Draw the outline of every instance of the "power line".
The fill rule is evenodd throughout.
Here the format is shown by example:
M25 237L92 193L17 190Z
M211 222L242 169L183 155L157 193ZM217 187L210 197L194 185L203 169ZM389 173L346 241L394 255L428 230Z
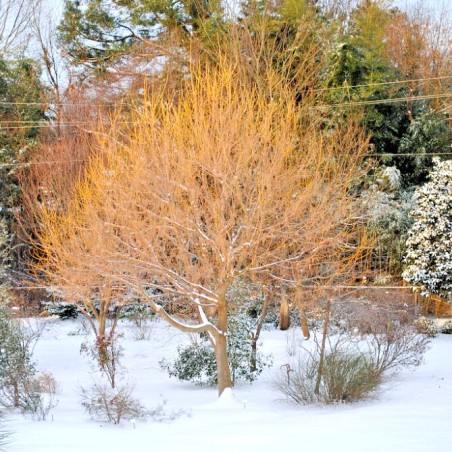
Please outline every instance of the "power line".
M345 90L357 88L368 87L382 86L400 84L405 84L417 82L422 82L444 80L452 78L452 75L443 76L426 78L402 80L398 80L385 82L351 85L345 85L334 87L316 88L310 91L313 92L318 92L338 90ZM115 102L111 104L92 104L88 102L81 103L71 102L51 103L53 102L24 102L0 101L0 105L9 106L21 105L22 106L49 106L53 105L78 107L82 106L99 107L116 107L122 105L133 105L133 103L123 102Z
M445 76L417 79L401 80L374 83L353 85L348 86L346 85L335 87L320 88L313 90L314 92L335 90L344 89L344 90L349 89L364 87L369 87L389 85L400 84L405 84L409 83L431 81L438 80L442 80L452 78L452 75Z
M348 107L397 103L411 102L415 101L452 98L452 93L444 93L442 94L422 95L405 97L381 99L376 100L349 102L345 102L333 104L320 105L311 107L314 109L325 109L343 107ZM59 123L50 122L46 123L38 122L32 125L16 126L1 126L1 124L8 124L16 122L14 121L0 121L0 130L17 130L35 128L41 128L61 126L76 126L92 124L92 121L68 122L57 122ZM122 122L118 122L118 124L134 124L133 122L123 121ZM26 121L15 121L22 124Z
M394 103L399 103L415 101L437 99L441 99L448 98L452 97L452 93L444 93L442 94L411 96L395 98L391 98L374 100L364 101L348 102L344 102L335 104L316 106L313 108L318 108L325 109L333 107L351 106L372 105L376 105Z

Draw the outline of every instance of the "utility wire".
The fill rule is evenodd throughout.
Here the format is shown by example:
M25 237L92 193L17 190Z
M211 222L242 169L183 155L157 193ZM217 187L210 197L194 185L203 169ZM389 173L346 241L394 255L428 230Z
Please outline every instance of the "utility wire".
M452 75L448 75L446 76L442 76L436 77L393 81L373 83L353 85L345 85L334 87L317 88L310 91L312 92L317 92L341 90L346 90L358 88L381 86L419 82L436 81L441 80L452 79ZM121 105L134 105L127 102L116 102L112 104L91 104L88 102L81 103L73 102L63 102L59 103L47 102L24 102L0 101L0 105L9 106L21 105L26 106L49 106L53 105L64 106L73 106L78 107L82 106L99 107L115 107Z
M424 95L395 98L391 98L375 100L350 102L345 102L333 104L320 105L311 107L314 109L325 109L343 107L348 107L397 103L411 102L415 101L452 98L452 93L444 93L442 94ZM92 124L92 121L68 122L61 122L57 123L53 122L37 122L33 125L13 126L1 126L1 124L5 124L18 123L22 124L27 121L0 121L0 130L15 130L35 128L42 128L58 126L76 126ZM117 123L121 124L133 124L133 122L121 121Z

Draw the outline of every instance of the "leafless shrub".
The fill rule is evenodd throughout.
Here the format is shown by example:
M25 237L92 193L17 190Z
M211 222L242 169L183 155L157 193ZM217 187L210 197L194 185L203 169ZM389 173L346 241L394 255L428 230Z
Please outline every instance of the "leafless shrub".
M31 379L24 385L24 390L22 411L31 414L33 418L44 421L46 420L51 410L57 406L58 402L57 394L59 391L59 386L53 375L50 373L43 373Z
M123 420L129 420L134 423L137 420L142 420L149 418L158 422L166 422L174 420L184 414L191 414L183 410L166 410L167 401L163 400L154 408L150 410L147 409L132 395L134 387L126 384L120 387L112 388L107 384L103 384L99 382L95 382L89 389L81 388L81 404L90 415L96 420L109 423L118 424Z
M97 363L99 371L106 376L112 388L115 388L117 377L124 371L124 367L120 363L120 359L123 354L123 348L119 341L119 335L109 335L105 336L98 336L94 342L86 341L82 343L80 351L83 354L87 355L93 362Z
M368 360L372 362L372 365L383 372L390 370L396 370L400 368L416 366L420 365L423 361L423 356L428 346L429 341L426 336L419 334L407 325L399 325L385 332L369 334L362 343Z
M133 334L133 338L138 341L145 340L150 340L155 324L155 317L148 306L147 309L135 310L132 314L128 316L134 327Z
M302 404L314 404L351 403L368 397L372 392L376 390L382 379L382 372L357 348L355 343L345 340L345 336L338 336L328 338L328 349L324 356L323 365L320 367L321 353L321 344L316 335L314 338L315 348L311 351L304 348L293 368L290 364L285 366L286 375L278 374L275 380L275 386L285 395L296 402Z
M129 385L124 385L113 389L110 385L97 382L95 382L93 386L89 388L81 388L81 403L85 410L97 420L114 424L118 424L124 419L144 419L150 414L137 399L132 396L133 388Z
M428 339L407 325L386 324L386 329L378 323L369 334L360 336L345 332L327 338L324 356L322 362L322 343L315 334L313 351L302 348L297 360L293 365L287 364L281 367L285 369L285 373L281 372L275 377L275 385L284 395L298 403L303 404L320 403L324 404L339 403L351 403L368 397L377 390L387 372L391 370L395 371L404 367L416 366L421 363L428 344Z

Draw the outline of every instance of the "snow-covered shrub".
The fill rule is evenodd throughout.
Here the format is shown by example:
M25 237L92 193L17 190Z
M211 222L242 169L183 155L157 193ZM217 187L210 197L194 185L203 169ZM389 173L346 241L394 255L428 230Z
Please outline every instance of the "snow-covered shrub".
M441 329L441 333L444 334L452 334L452 322L451 320L447 320L442 326Z
M68 303L60 301L53 301L51 302L46 302L42 303L46 312L50 315L55 315L62 319L77 318L79 313L77 306L73 303Z
M265 300L264 290L261 284L246 282L239 278L230 286L228 288L226 295L228 302L232 308L232 311L242 313L247 315L251 322L257 322L262 313ZM275 328L278 326L278 313L273 306L267 310L264 320L264 323L268 329Z
M440 295L452 290L452 160L442 162L438 159L434 159L435 168L430 174L430 181L417 189L415 197L416 205L412 213L414 223L410 229L406 244L407 248L405 259L406 267L402 275L406 281L421 288L423 295L436 294Z
M215 354L212 348L207 342L201 341L201 343L192 343L188 345L179 345L177 348L177 358L171 362L165 359L160 361L161 368L167 372L170 377L174 377L183 381L190 381L196 384L200 384L215 385L217 380L217 374Z
M375 246L377 254L376 258L381 266L386 262L389 269L397 273L401 271L405 249L408 231L412 223L412 219L410 215L413 203L413 196L411 191L388 192L380 191L383 187L378 187L374 186L363 194L362 198L368 217L368 226L370 233L374 236L376 241Z
M438 332L438 330L435 324L432 320L427 318L423 316L421 316L413 322L413 326L417 332L426 336L427 337L432 338L437 336Z
M250 319L244 314L234 315L230 316L228 322L228 334L227 338L229 363L233 382L240 380L252 383L260 375L264 368L270 366L272 361L271 356L256 352L256 370L252 372L251 367L253 355L250 340ZM217 381L217 371L215 354L206 336L202 334L200 340L187 345L178 347L178 355L174 361L170 362L164 359L160 363L161 367L168 372L169 376L181 380L190 381L196 384L216 385Z
M126 385L114 388L107 384L103 384L99 382L95 382L91 388L81 388L81 403L84 409L94 418L99 421L118 424L124 419L144 419L150 414L139 401L139 400L133 397L133 387Z

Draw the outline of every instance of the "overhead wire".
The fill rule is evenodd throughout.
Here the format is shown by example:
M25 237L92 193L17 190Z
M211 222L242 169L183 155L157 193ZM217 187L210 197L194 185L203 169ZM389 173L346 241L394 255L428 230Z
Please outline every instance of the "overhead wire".
M326 109L342 107L348 107L374 105L409 102L424 100L443 99L452 98L452 92L450 93L412 96L395 98L391 98L363 101L344 102L333 104L318 105L311 108L315 109ZM14 121L5 120L0 122L0 130L16 130L36 128L43 128L55 126L77 126L89 124L92 124L92 121L84 121L72 122L68 121L60 122L43 122L42 120L34 122L32 121L22 121L18 120ZM33 123L29 125L8 125L4 126L1 124L16 124ZM134 124L130 121L120 121L119 124Z
M316 88L310 91L314 93L328 91L347 90L356 88L375 87L379 86L396 85L412 83L419 83L423 82L444 80L448 79L452 79L452 75L448 75L444 76L432 77L425 78L402 80L397 80L384 82L350 85L345 85L321 88ZM121 105L133 105L123 101L111 104L94 104L87 102L62 102L58 103L48 102L24 102L4 101L0 101L0 105L9 106L7 105L38 106L43 106L43 107L52 105L65 106L73 106L78 107L82 105L84 106L97 107L115 107Z

